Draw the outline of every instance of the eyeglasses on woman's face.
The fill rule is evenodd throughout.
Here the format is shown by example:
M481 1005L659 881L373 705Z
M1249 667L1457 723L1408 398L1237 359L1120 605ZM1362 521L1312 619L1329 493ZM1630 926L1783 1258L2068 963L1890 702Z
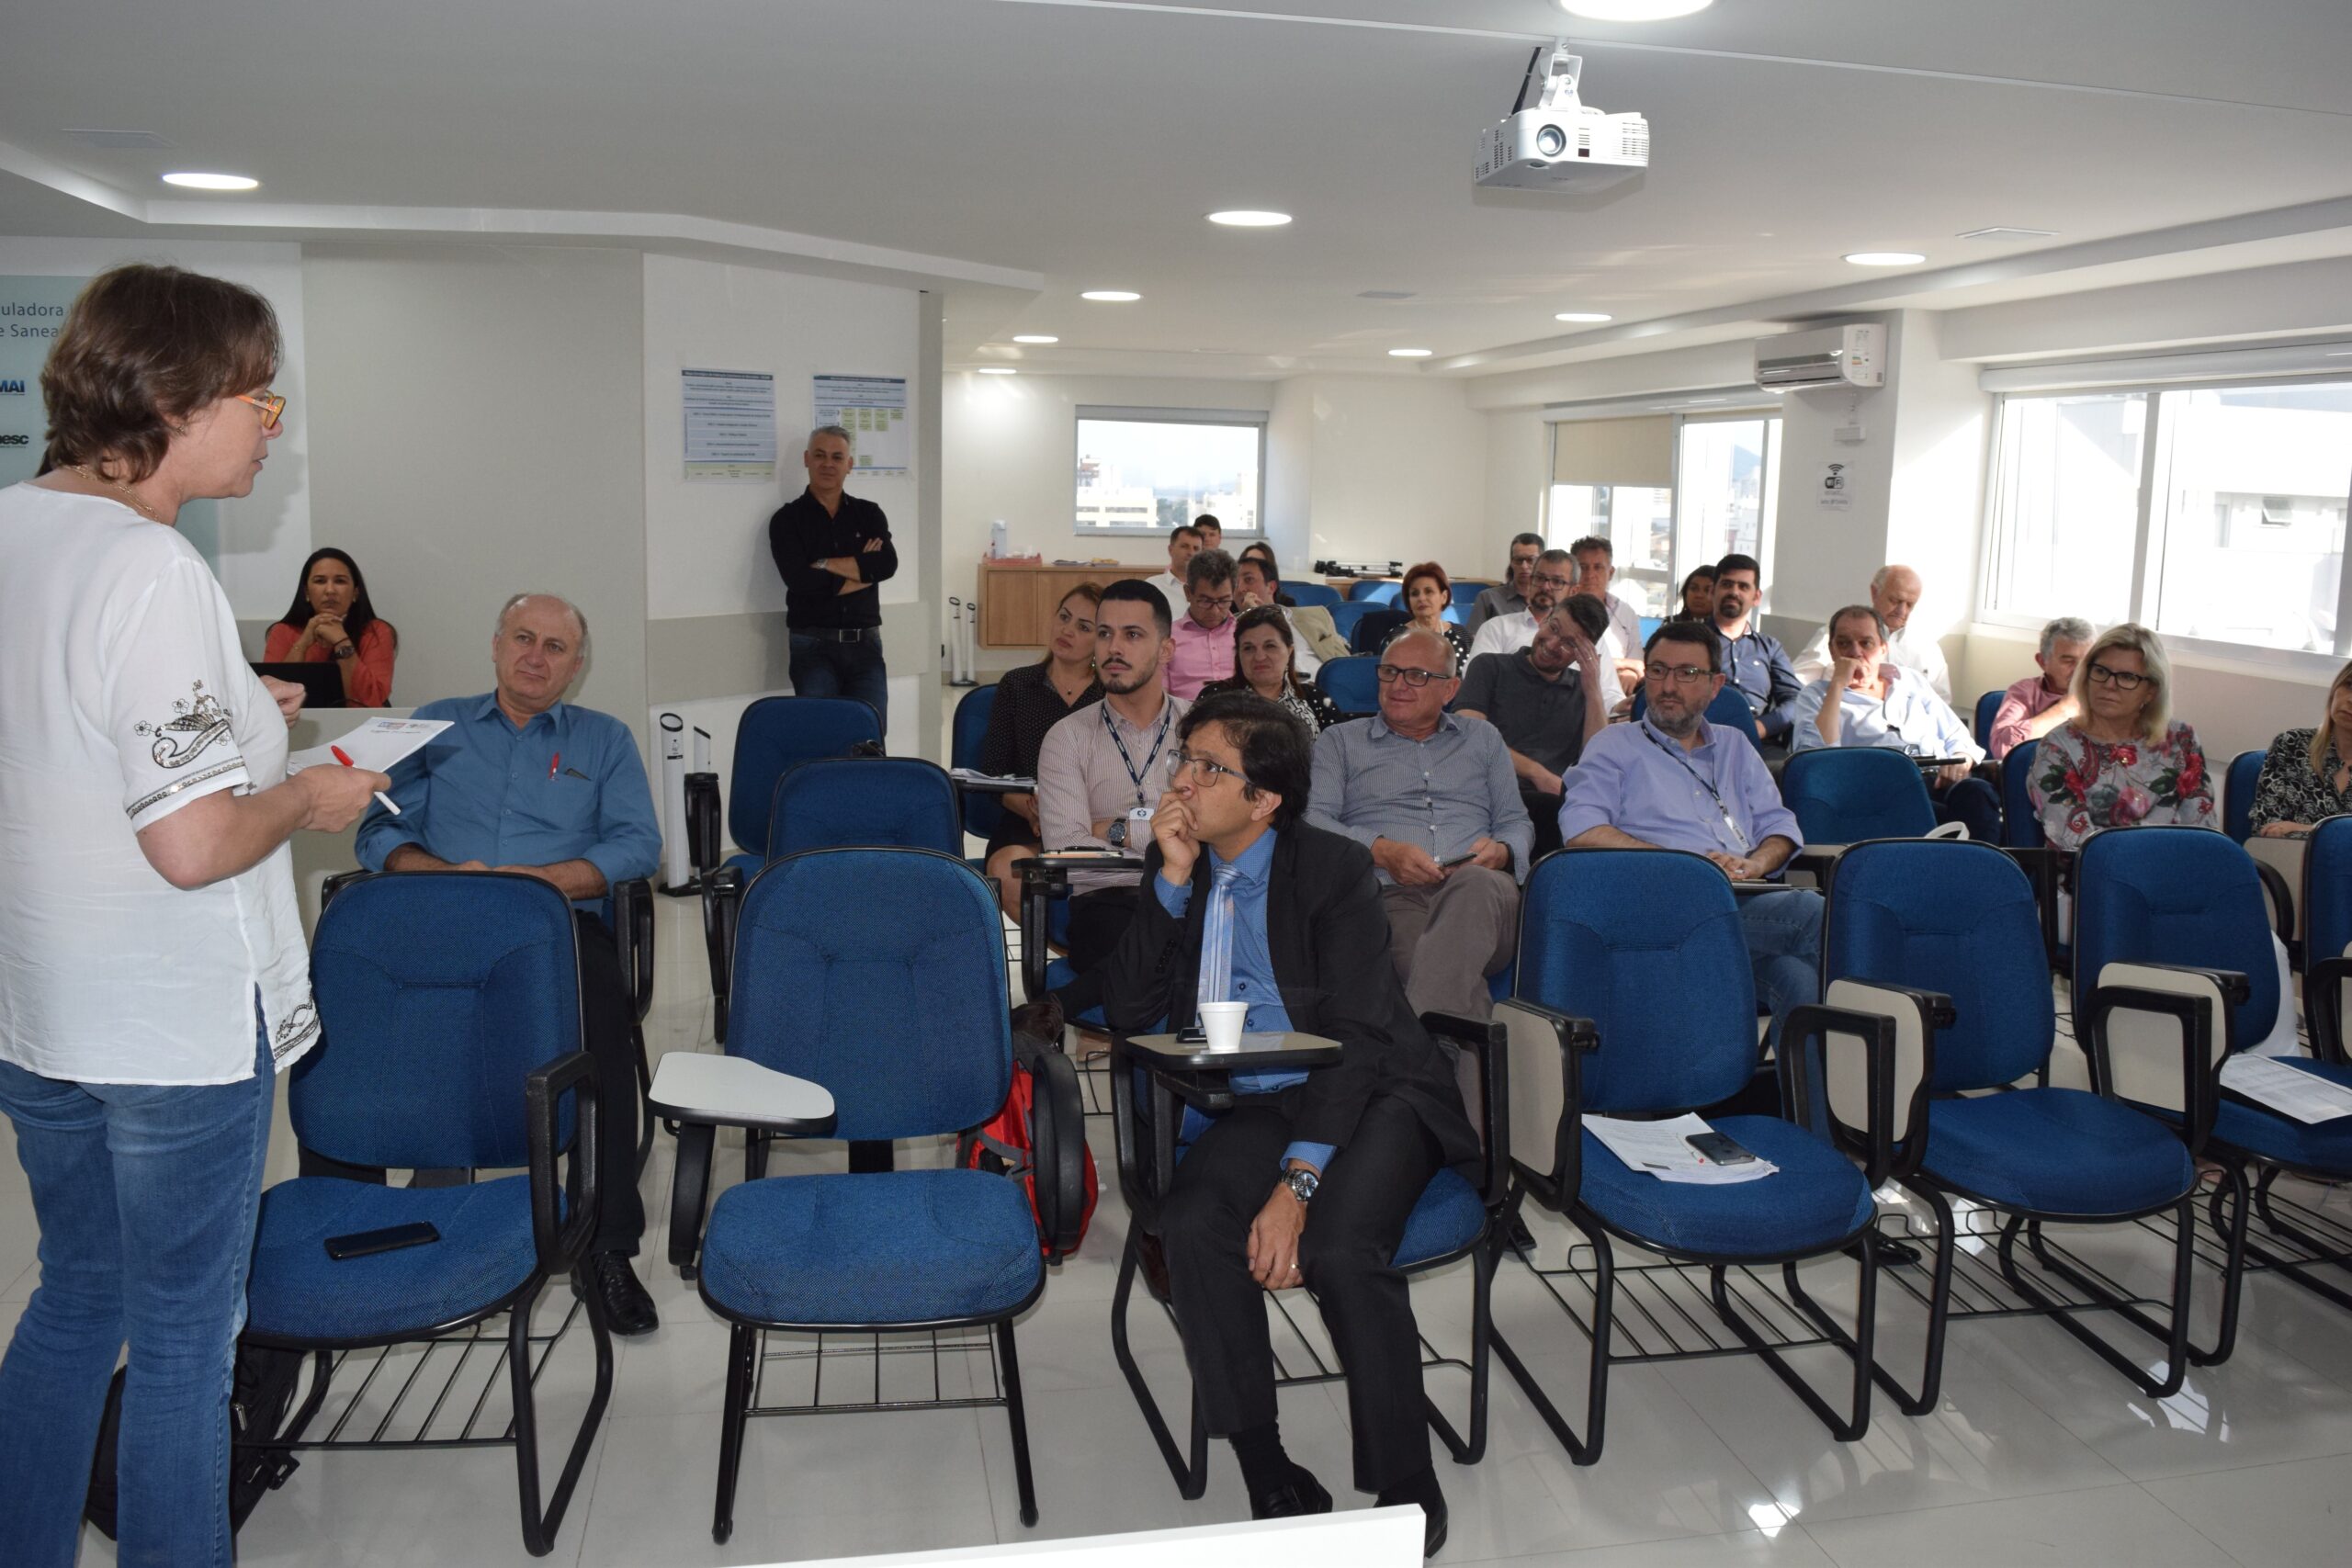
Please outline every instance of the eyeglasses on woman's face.
M2121 692L2128 693L2137 690L2152 678L2143 673L2117 670L2094 660L2087 666L2086 676L2089 682L2095 684L2111 684Z
M235 394L234 399L262 411L264 429L275 429L278 427L288 400L286 397L266 389L259 394Z
M1198 755L1180 750L1170 761L1170 777L1172 784L1186 769L1193 770L1198 775L1196 783L1199 787L1209 787L1224 778L1242 778L1238 771Z

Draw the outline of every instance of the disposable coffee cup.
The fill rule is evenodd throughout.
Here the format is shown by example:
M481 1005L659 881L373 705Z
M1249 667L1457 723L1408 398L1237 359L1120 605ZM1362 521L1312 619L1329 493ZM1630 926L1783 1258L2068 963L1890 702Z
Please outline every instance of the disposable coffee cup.
M1199 1003L1203 1031L1210 1051L1227 1052L1238 1050L1248 1006L1240 1000Z

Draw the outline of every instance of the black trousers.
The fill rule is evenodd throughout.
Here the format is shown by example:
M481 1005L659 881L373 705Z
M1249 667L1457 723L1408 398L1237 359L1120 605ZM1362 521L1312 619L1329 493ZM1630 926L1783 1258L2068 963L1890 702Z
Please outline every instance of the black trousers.
M1076 977L1057 992L1066 1017L1073 1019L1102 1001L1102 984L1098 970L1112 956L1133 918L1140 892L1139 885L1095 889L1071 897L1065 953Z
M645 1226L645 1214L637 1186L636 1154L639 1094L633 1015L614 939L598 917L574 910L575 929L582 983L585 1047L591 1055L598 1095L600 1224L590 1250L637 1254ZM300 1151L300 1174L383 1182L384 1169L351 1165L306 1149Z
M1532 789L1522 783L1520 788L1521 799L1532 820L1533 834L1531 861L1563 847L1558 818L1565 798L1559 795L1547 795Z
M1347 1377L1356 1489L1375 1494L1431 1467L1419 1339L1406 1278L1391 1262L1408 1217L1441 1162L1436 1142L1408 1105L1382 1095L1369 1102L1351 1142L1332 1157L1301 1237L1300 1271L1317 1301ZM1274 1372L1263 1291L1249 1273L1247 1247L1250 1227L1271 1196L1293 1130L1279 1100L1244 1103L1219 1119L1186 1155L1159 1213L1172 1301L1208 1430L1222 1437L1276 1420Z

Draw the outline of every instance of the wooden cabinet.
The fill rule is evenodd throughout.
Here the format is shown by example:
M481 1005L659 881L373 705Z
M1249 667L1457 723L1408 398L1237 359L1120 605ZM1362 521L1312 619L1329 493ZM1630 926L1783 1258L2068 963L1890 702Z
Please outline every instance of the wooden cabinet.
M989 648L1038 648L1045 645L1046 622L1064 594L1080 583L1104 584L1126 577L1145 578L1165 570L1165 561L1152 565L1112 564L1071 566L996 562L983 559L979 566L978 645Z

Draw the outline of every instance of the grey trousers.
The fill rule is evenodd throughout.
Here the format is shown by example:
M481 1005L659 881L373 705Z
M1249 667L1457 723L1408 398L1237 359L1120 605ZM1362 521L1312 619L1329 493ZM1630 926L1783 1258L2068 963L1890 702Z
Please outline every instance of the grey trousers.
M1486 977L1508 964L1515 950L1520 889L1510 874L1467 863L1455 869L1444 882L1426 886L1385 886L1383 891L1390 929L1390 954L1415 1014L1436 1011L1479 1020L1489 1018L1492 1006Z

